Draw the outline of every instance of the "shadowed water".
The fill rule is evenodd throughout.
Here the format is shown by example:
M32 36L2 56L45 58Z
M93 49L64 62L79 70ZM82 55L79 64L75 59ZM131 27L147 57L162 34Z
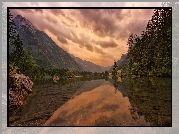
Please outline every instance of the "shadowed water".
M78 78L71 81L63 80L56 83L50 80L42 81L36 81L33 92L34 91L32 95L28 97L24 106L19 109L10 112L10 125L15 126L84 126L171 126L171 78L147 78L125 79L109 80L105 79L87 80Z

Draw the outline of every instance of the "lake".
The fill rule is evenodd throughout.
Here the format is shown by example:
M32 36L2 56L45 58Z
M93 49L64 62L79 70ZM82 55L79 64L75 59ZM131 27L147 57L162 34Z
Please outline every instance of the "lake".
M25 101L23 106L17 109L11 110L9 112L9 125L12 126L171 126L171 105L171 78L131 78L123 79L119 78L114 80L106 78L107 79L95 78L75 78L71 80L61 79L56 83L51 80L53 79L38 80L34 81L33 92Z

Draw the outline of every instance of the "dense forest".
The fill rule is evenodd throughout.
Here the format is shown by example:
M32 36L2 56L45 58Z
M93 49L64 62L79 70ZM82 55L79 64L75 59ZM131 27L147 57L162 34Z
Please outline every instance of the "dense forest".
M171 30L172 20L172 12L171 8L164 8L162 9L155 9L151 20L149 20L146 29L146 31L142 31L143 33L139 36L133 33L129 36L127 44L128 45L127 62L128 62L123 71L123 72L127 72L129 75L150 76L171 76L171 70L172 42Z

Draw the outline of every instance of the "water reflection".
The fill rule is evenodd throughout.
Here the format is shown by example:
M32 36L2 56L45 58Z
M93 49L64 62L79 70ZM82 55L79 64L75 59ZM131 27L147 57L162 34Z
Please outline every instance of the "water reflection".
M133 120L130 111L131 106L128 98L122 96L121 92L118 92L114 93L115 88L114 87L110 82L106 81L100 86L90 91L86 92L84 92L70 100L57 110L54 113L50 118L44 125L45 126L148 126L149 124L142 117L136 121L137 120Z
M169 78L137 78L133 79L128 79L124 80L121 82L114 81L114 84L117 89L121 92L124 97L128 97L131 105L130 112L134 120L136 120L140 118L140 117L144 117L147 122L152 126L171 126L171 79Z
M153 126L171 126L171 79L165 78L161 79L157 78L152 78L148 79L136 79L131 81L130 86L132 86L134 90L130 89L131 93L131 96L129 96L130 100L131 103L136 110L139 115L144 115L146 121L150 122L150 125ZM145 83L145 87L144 85Z
M55 84L52 79L38 80L34 82L35 84L32 95L27 98L25 105L18 109L10 112L9 120L11 126L39 126L43 125L48 126L56 126L54 125L63 126L171 126L171 78L146 78L124 79L119 78L111 80L107 78L103 79L85 78L75 78L70 81L66 79L60 79Z
M53 82L53 80L51 79L38 80L34 81L33 93L27 98L24 104L21 108L10 111L9 112L9 125L12 126L41 126L46 120L50 118L54 111L64 104L71 98L73 98L73 96L78 95L85 91L89 91L101 85L106 81L104 80L91 80L92 84L91 85L90 81L85 81L85 79L77 78L79 79L74 79L70 81L66 79L61 79L57 82ZM90 79L91 78L87 79L90 80Z

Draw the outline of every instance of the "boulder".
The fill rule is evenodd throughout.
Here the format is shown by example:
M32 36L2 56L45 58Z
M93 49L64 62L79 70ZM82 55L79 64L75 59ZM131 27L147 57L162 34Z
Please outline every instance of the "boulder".
M59 78L58 76L54 76L53 81L56 82L60 79Z
M32 89L31 89L34 84L29 77L24 75L25 74L20 74L14 73L10 72L12 73L9 73L9 105L10 109L12 107L18 107L22 105L23 105L23 101L25 100L28 95L32 93Z

